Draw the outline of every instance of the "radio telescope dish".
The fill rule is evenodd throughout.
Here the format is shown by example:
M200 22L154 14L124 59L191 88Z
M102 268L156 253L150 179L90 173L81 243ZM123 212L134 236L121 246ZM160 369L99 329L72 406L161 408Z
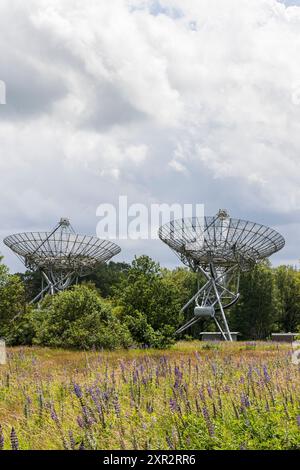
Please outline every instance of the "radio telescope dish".
M49 232L28 232L11 235L5 238L4 242L21 260L27 269L34 271L40 271L42 275L42 279L46 282L46 286L42 285L42 290L31 302L37 301L46 293L54 294L55 292L62 291L69 287L76 278L87 275L95 268L98 263L106 262L121 251L119 246L107 240L102 240L96 237L76 234L68 219L62 218L53 230Z
M254 267L256 263L270 256L284 247L286 240L276 231L263 225L248 221L230 218L226 210L220 210L214 217L198 217L174 220L159 228L159 238L172 249L184 264L190 267L195 271L204 275L206 282L181 310L184 311L195 301L194 316L175 333L181 333L201 319L207 317L214 320L224 339L232 341L232 338L224 311L239 300L239 284L240 272L250 270Z

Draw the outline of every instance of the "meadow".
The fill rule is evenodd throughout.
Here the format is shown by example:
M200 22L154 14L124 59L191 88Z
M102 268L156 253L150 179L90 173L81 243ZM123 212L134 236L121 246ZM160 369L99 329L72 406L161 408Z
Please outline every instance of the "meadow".
M291 363L291 352L288 345L264 342L232 343L202 343L196 341L178 343L168 350L134 350L107 352L78 352L44 348L9 348L8 353L8 364L0 367L0 449L62 449L73 450L82 449L237 449L300 449L300 368Z

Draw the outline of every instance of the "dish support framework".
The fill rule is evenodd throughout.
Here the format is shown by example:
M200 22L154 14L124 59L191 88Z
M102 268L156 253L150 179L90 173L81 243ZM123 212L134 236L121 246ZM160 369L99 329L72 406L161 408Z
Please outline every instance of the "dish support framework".
M48 268L49 269L40 268L40 272L42 276L42 283L41 290L28 304L32 304L39 301L47 294L53 295L57 292L63 291L69 287L74 281L78 282L78 277L75 272L71 271L65 272L57 272L52 269ZM37 248L35 251L36 252L51 239L52 235L54 235L58 230L62 234L68 232L75 234L75 231L67 218L62 218L57 225L48 235Z
M203 275L206 280L205 284L199 288L197 292L184 306L180 312L186 311L189 306L195 302L194 314L192 318L176 331L176 334L180 334L188 328L192 326L202 319L209 318L213 319L224 340L227 341L233 341L227 320L225 310L235 304L239 298L240 267L238 263L229 267L225 267L221 268L216 266L212 260L205 269L199 264L197 268L198 273Z

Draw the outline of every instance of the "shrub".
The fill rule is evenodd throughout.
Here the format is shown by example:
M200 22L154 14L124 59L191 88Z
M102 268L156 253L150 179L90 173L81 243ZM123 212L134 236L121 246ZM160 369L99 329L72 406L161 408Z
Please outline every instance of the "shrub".
M97 291L89 286L75 286L69 290L60 293L54 296L47 296L41 304L41 308L33 310L20 320L19 326L19 341L22 337L31 336L31 344L65 348L88 349L94 348L99 349L103 348L112 349L120 347L128 348L132 341L129 331L126 325L122 325L118 319L113 313L112 308L109 302L104 300L98 295ZM17 325L14 330L18 331Z

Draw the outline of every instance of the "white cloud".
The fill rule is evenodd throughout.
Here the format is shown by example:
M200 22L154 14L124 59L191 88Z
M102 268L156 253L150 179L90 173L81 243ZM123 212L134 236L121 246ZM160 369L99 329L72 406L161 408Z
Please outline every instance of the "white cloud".
M174 159L173 159L169 162L169 166L174 170L177 172L182 173L187 173L188 171L186 167L180 162Z
M95 230L95 210L100 202L114 202L119 194L127 194L135 202L205 202L208 212L227 205L233 215L256 218L264 222L286 224L300 215L300 107L298 97L300 74L300 8L274 0L163 0L159 2L134 0L112 0L108 2L67 0L2 0L0 7L0 27L3 41L0 45L0 79L6 82L8 104L0 107L0 134L1 144L0 169L2 177L0 214L3 230L46 227L62 215L70 215L85 230Z

